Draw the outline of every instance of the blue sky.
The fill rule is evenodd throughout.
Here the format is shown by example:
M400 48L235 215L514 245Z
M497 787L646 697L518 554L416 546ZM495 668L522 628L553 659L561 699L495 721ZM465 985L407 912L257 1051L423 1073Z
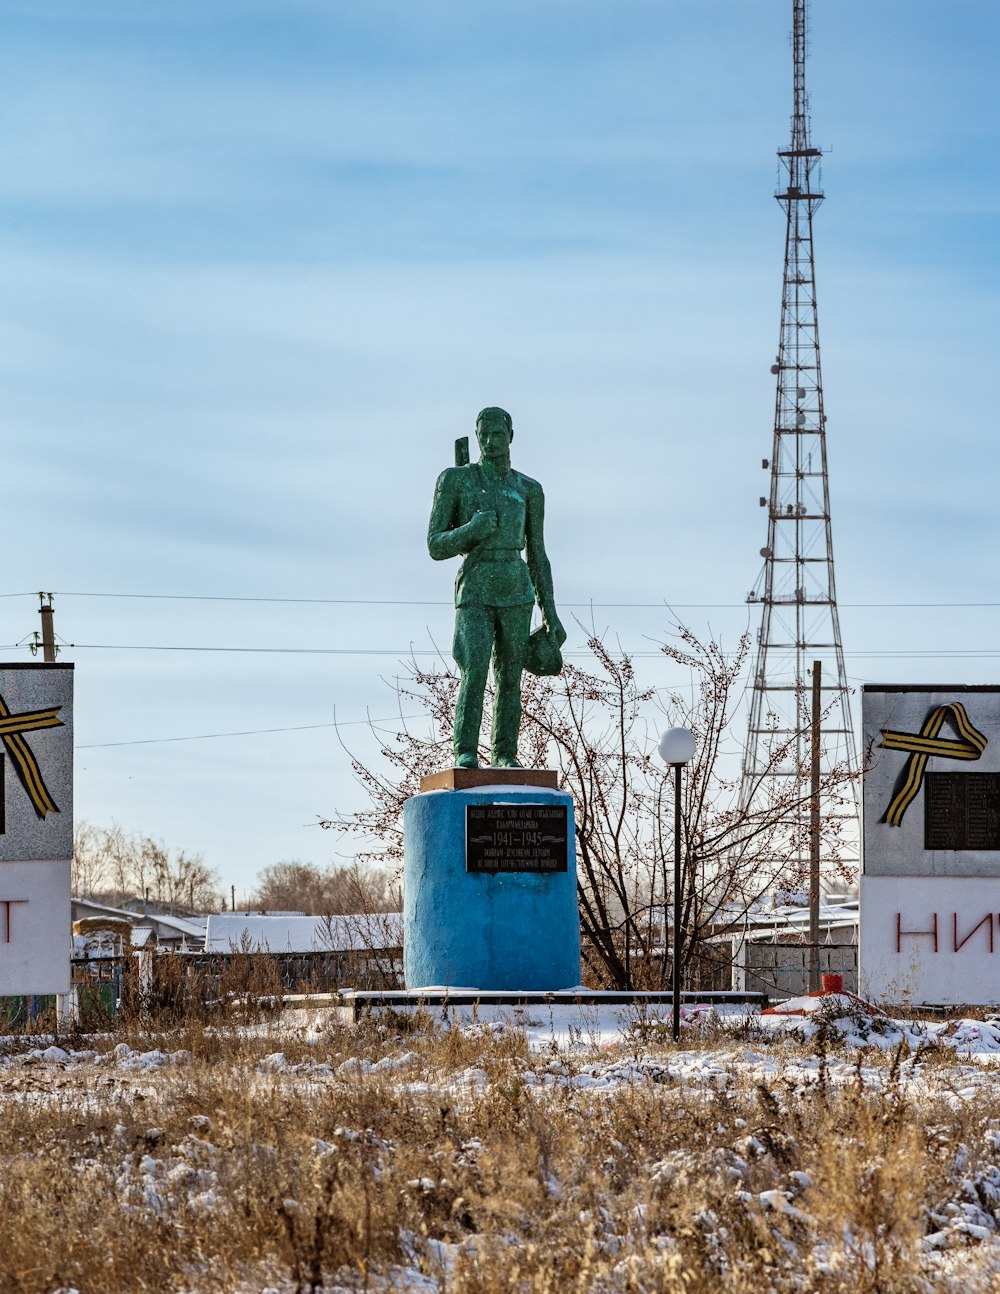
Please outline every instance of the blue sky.
M760 459L770 453L784 217L772 196L791 109L790 0L439 2L30 2L0 14L0 411L8 487L0 636L10 659L37 623L35 589L56 592L56 627L77 667L77 816L149 833L204 855L239 892L277 858L331 856L314 816L360 803L333 729L138 745L111 744L391 715L390 680L408 648L449 641L451 569L426 557L424 535L433 480L483 404L502 403L515 415L515 463L546 484L549 549L561 604L654 603L652 610L596 608L595 621L628 647L646 650L667 624L659 603L681 606L695 629L737 639L765 537ZM996 682L1000 619L995 602L996 469L994 372L999 293L1000 123L995 85L1000 9L985 0L813 0L810 72L814 141L826 150L816 241L837 576L848 671L853 681ZM219 598L371 600L385 605L215 601ZM666 663L647 661L650 683L676 683ZM184 595L172 601L82 594Z

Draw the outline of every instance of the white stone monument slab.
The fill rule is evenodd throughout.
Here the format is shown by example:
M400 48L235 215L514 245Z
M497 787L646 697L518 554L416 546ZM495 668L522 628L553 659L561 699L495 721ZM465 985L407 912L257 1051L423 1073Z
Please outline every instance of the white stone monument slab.
M1000 686L867 686L862 695L864 771L863 790L863 873L861 882L860 991L877 1000L947 1005L1000 1004Z
M70 860L0 863L0 996L67 994L70 990L71 921Z
M5 664L0 665L0 753L3 775L0 781L0 862L8 860L22 861L72 858L73 846L73 669L71 665Z
M64 994L70 990L71 923L71 863L73 847L73 666L69 664L16 663L0 665L0 996Z

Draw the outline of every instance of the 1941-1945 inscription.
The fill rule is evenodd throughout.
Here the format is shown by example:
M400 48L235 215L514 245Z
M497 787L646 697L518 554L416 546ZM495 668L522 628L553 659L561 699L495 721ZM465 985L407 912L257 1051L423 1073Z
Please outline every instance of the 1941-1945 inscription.
M466 871L472 873L516 872L521 873L547 873L566 872L568 867L567 810L566 805L538 805L500 804L496 805L468 805L466 809Z

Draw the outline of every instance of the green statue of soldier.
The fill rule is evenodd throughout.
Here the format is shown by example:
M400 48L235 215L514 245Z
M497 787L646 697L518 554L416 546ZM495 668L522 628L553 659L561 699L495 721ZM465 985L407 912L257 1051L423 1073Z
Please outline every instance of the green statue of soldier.
M495 687L491 766L518 769L518 740L521 718L521 674L526 667L539 674L558 674L562 664L560 650L567 636L556 612L550 566L543 540L544 500L541 484L510 467L510 449L514 431L509 413L498 407L483 408L475 423L481 459L475 464L468 463L468 439L456 441L456 467L446 469L437 480L428 534L430 556L438 561L462 555L464 559L456 579L456 613L453 654L461 675L455 718L454 739L455 767L477 768L479 735L491 657ZM530 625L535 601L541 610L542 627L531 634Z

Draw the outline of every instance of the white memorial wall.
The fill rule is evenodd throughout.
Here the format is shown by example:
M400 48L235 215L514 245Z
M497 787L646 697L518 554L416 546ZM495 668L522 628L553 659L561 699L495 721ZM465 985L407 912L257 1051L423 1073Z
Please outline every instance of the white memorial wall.
M864 775L860 939L860 988L869 999L918 1005L1000 1004L1000 688L993 686L864 686L862 696Z

